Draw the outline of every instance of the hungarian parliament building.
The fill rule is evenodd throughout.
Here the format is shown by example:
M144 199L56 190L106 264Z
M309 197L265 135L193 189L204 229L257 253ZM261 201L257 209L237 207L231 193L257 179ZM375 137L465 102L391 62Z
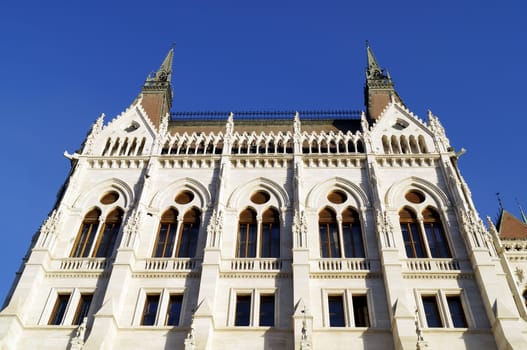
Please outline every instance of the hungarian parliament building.
M419 118L406 107L389 74L378 63L370 46L366 47L365 111L279 111L173 112L172 107L172 64L174 52L170 50L158 70L148 77L135 101L114 119L99 116L77 152L65 153L72 167L54 206L31 242L0 314L0 349L88 349L275 350L406 349L410 350L469 349L527 349L527 223L504 210L496 222L480 218L457 163L464 150L454 150L438 117L429 111L426 121Z

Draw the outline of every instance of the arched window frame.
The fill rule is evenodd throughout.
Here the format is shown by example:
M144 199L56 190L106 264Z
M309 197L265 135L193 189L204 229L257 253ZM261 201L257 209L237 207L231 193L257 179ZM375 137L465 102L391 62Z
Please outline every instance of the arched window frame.
M422 216L421 219L411 207L403 207L399 212L399 219L403 241L407 258L425 258L430 255L427 249L427 245L423 233L424 231L422 225ZM402 216L403 212L408 212L409 216ZM407 236L405 238L405 231Z
M257 213L255 209L251 207L248 207L242 210L238 216L238 229L237 234L236 257L241 258L255 258L257 253L258 226Z
M202 223L202 212L197 208L193 206L187 206L179 210L176 207L172 206L164 211L160 219L152 253L152 257L157 258L193 258L197 255L197 251ZM158 254L160 235L164 225L168 225L166 228L167 235L162 252ZM163 217L170 211L176 212L175 221L163 221ZM196 214L191 217L187 215L193 212ZM196 222L189 222L192 218ZM185 239L186 243L182 241Z
M185 212L180 220L178 217L177 241L174 256L182 258L194 258L196 255L201 225L201 212L198 208L192 207Z
M433 258L451 258L452 254L445 230L445 226L438 211L430 206L428 206L422 210L421 214L422 222L422 228L427 245L429 256ZM423 214L428 210L434 216L433 219L425 218ZM442 247L438 246L442 243ZM432 237L433 243L431 240Z
M359 213L351 207L346 207L342 212L341 216L342 220L339 226L341 228L342 236L342 245L344 253L343 257L350 258L365 258L365 248L362 224ZM347 238L348 234L347 233L349 229L349 243ZM347 252L348 248L350 248L351 252ZM350 215L345 215L348 211Z
M107 258L111 257L114 253L122 225L124 214L124 210L117 205L104 214L99 207L94 207L87 211L80 226L70 254L71 258L86 258L90 257ZM117 222L106 222L109 216L117 212L119 213ZM97 220L88 217L88 215L94 211L98 212ZM83 233L87 228L89 236L85 241L83 238ZM109 242L104 242L103 240L107 234L112 235ZM108 225L116 225L112 227ZM111 231L107 231L108 227ZM82 245L81 249L78 245Z
M93 257L103 258L104 257L110 257L113 253L116 247L117 240L121 229L124 215L124 211L120 208L116 207L107 214L104 221L101 226L97 237L97 240L92 253Z
M250 206L246 206L238 215L238 223L235 258L280 258L281 250L281 223L280 212L273 206L268 206L257 208ZM242 220L241 214L250 209L254 214L254 221ZM266 240L265 236L266 225L270 225L271 232L267 233L271 236ZM251 233L251 226L244 225L254 225L252 228L254 231L254 243L250 243L252 240L250 236ZM272 223L265 214L271 211L273 212ZM243 253L240 244L243 240L245 247ZM245 231L246 239L242 240L242 231ZM264 246L265 242L268 242L267 252L265 251ZM278 232L273 230L278 229ZM252 246L255 248L248 248Z
M171 207L164 211L161 216L159 222L157 233L153 248L152 257L159 258L168 258L173 256L176 243L176 238L178 230L179 220L178 221L179 213L176 208ZM162 232L164 232L165 237L162 237ZM160 243L160 241L162 238L165 240ZM160 249L160 244L162 248Z
M408 258L442 258L447 259L453 256L450 242L448 238L449 234L446 230L446 225L443 224L444 220L440 212L430 205L421 206L420 211L416 213L416 209L408 206L403 207L399 212L400 216L401 211L407 209L415 215L415 222L423 247L423 251L425 256L421 257L415 256L408 256L408 252L405 248L406 253ZM425 220L422 213L429 210L437 216L434 223L438 223L441 231L439 234L442 236L441 238L445 245L444 252L440 254L445 256L437 256L438 254L434 253L431 247L428 230L432 221ZM400 218L400 224L402 227L403 223ZM402 231L403 237L404 241L404 235ZM405 242L405 247L406 249L406 240Z
M332 206L325 206L319 213L318 217L319 233L320 255L323 258L365 258L366 254L363 225L363 219L359 211L349 205L345 205L338 209ZM327 251L325 255L322 244L321 219L320 215L324 210L328 210L335 215L335 223L338 234L338 241L333 244L337 246L338 256L326 256L331 250ZM346 238L346 229L350 230L349 234L351 241ZM344 215L347 210L352 214L353 218ZM359 228L358 232L359 240L353 239L355 234L357 236L357 227ZM348 245L350 246L351 252L347 252ZM325 230L329 230L327 226Z
M326 207L319 211L318 216L319 237L320 251L320 256L323 258L340 258L343 256L342 245L342 232L338 217L334 209L330 207ZM335 238L335 232L337 235Z

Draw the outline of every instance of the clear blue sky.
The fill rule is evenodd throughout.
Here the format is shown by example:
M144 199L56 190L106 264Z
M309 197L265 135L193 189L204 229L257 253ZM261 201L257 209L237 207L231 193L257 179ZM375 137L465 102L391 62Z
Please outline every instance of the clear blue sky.
M177 44L174 62L174 110L309 109L362 109L365 60L364 42L369 40L381 65L389 69L399 94L414 113L426 120L427 108L439 116L454 147L469 150L460 160L460 166L481 215L495 217L498 207L495 193L500 191L505 207L518 216L515 198L527 208L527 197L524 170L527 115L524 104L527 78L527 6L524 1L305 1L18 1L4 0L0 6L0 92L2 131L0 146L4 155L0 177L1 194L0 299L4 299L32 237L52 207L58 190L68 174L69 161L62 156L64 150L72 152L78 149L93 121L103 112L111 119L126 108L137 95L147 74L157 68L173 42Z

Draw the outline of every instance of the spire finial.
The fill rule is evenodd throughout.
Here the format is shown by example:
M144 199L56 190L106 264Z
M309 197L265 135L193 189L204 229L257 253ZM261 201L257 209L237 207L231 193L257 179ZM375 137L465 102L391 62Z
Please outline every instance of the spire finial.
M523 209L519 202L517 198L515 198L515 200L517 204L520 211L522 217L523 223L527 224L527 217L523 210Z
M496 196L497 198L500 211L503 211L504 208L503 207L502 199L501 199L499 191L498 193L497 191Z
M370 46L368 41L366 41L367 58L367 62L368 64L366 73L367 79L384 79L386 78L374 55L373 51Z
M160 67L155 76L155 79L159 81L166 81L170 83L171 79L172 67L173 57L175 45L174 43L172 47L169 51L163 62Z

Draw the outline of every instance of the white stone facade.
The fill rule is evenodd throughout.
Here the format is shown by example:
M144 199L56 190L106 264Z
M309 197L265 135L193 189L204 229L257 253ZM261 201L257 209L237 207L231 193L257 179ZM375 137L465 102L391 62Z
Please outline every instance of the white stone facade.
M163 115L158 126L144 108L142 94L126 111L105 125L102 115L95 123L80 152L71 155L73 170L55 209L43 225L0 318L0 349L352 349L527 349L526 308L508 281L516 263L506 267L471 201L469 189L458 171L455 154L437 117L430 113L428 123L419 119L393 98L377 120L324 116L304 119L301 113L265 120L238 119L236 114L197 125ZM404 237L401 209L415 214L414 229L421 234L421 245ZM359 252L348 253L348 240L346 211L355 213L354 227L359 227ZM165 215L170 208L176 213L174 247L160 238ZM429 208L436 213L445 241L431 243L425 214ZM112 214L123 211L114 245L103 240L112 223ZM190 211L200 214L195 219L197 238L182 239ZM246 208L252 209L256 219L254 238L241 219ZM276 213L273 230L279 229L278 242L266 234L266 214ZM325 237L323 211L334 214L334 229ZM332 127L335 120L356 125L355 130ZM428 307L436 307L438 327L433 327ZM98 224L87 224L88 214L96 208ZM87 306L86 320L77 320L83 301ZM436 257L435 249L448 251L447 257ZM420 249L414 257L408 257L408 249ZM105 254L98 252L105 246L114 248ZM462 324L456 319L455 312L461 310ZM156 256L158 251L172 250L165 256ZM181 308L180 314L170 312L170 307ZM408 193L418 193L419 200L412 199ZM190 253L181 253L188 243ZM265 199L252 197L259 192ZM284 131L267 131L275 127Z

